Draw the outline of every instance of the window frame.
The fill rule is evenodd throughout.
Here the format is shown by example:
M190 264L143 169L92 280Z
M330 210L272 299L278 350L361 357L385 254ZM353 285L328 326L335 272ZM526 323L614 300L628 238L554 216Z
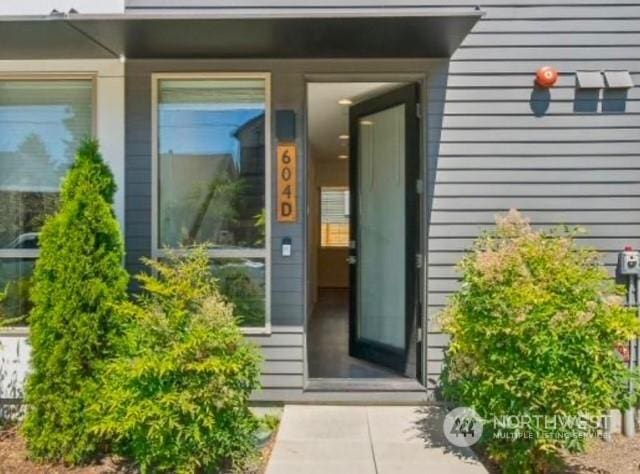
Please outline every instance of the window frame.
M272 107L271 74L267 72L181 72L179 73L151 73L151 148L152 161L151 178L151 257L156 260L166 255L166 251L159 246L159 230L158 226L159 206L158 125L159 85L161 80L187 80L196 81L219 80L224 79L229 80L264 79L265 95L265 210L266 215L265 242L264 248L228 249L209 249L207 253L212 264L215 259L236 258L246 258L265 259L265 324L261 326L253 326L241 327L242 332L246 334L271 334L271 251L272 177ZM189 249L171 249L177 255L189 253Z
M350 248L350 242L351 238L350 234L351 228L351 222L349 213L344 215L347 217L347 227L349 232L349 236L346 243L343 245L327 245L323 244L322 239L323 214L322 211L322 194L324 189L340 190L345 196L345 210L349 211L350 200L351 198L349 185L327 185L325 186L319 186L319 193L320 200L319 211L319 227L320 231L319 248L322 250L342 250Z
M91 123L90 132L92 138L96 138L98 125L97 121L98 113L97 109L98 101L98 74L93 72L69 73L48 73L0 72L0 82L18 81L29 82L45 82L68 81L76 80L89 82L91 86ZM4 249L0 248L0 260L13 259L23 259L36 260L40 257L41 249ZM25 326L7 326L0 328L0 334L7 335L26 335L29 331L29 325Z

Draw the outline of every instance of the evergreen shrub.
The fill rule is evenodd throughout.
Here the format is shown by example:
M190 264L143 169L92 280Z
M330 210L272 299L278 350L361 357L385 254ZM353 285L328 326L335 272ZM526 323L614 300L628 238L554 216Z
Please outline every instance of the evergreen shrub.
M87 462L99 452L101 444L89 431L91 422L87 416L87 407L99 397L98 374L101 364L113 354L113 343L119 327L115 306L125 300L128 277L123 267L124 250L121 232L112 208L116 185L112 174L100 155L97 141L87 140L80 146L74 163L63 182L59 211L47 219L39 237L41 251L34 270L31 297L34 305L29 317L31 356L31 371L26 384L25 400L28 408L22 428L30 455L33 459L78 463Z

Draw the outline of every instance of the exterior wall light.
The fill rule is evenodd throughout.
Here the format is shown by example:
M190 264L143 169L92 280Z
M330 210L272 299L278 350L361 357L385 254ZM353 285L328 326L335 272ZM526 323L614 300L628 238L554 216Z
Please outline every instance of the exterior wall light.
M550 66L544 66L539 68L536 74L536 79L535 81L538 86L545 88L549 88L554 86L557 81L558 77L558 73L556 69Z

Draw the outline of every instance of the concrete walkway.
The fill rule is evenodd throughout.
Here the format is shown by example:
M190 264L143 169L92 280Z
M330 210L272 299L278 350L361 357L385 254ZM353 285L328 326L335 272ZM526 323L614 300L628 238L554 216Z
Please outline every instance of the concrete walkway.
M436 407L370 406L323 406L287 405L284 410L275 445L267 469L267 474L328 474L332 473L367 474L426 474L430 473L465 474L483 474L487 472L470 449L453 448L442 436L442 410Z

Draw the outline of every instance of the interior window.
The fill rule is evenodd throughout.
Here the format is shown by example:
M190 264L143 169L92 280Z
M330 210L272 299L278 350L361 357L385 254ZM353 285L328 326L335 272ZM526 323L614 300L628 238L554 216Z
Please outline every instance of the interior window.
M0 258L0 290L4 295L0 307L0 322L24 324L24 317L30 309L29 296L30 280L35 259L38 254L38 238L44 219L58 209L60 182L72 163L80 140L92 135L93 99L92 80L0 80L0 248L3 252Z
M321 187L321 247L347 247L349 243L349 191L348 187Z
M158 252L165 248L187 248L197 245L206 245L213 262L213 272L219 279L222 290L234 304L241 323L247 326L264 326L266 318L265 302L266 268L266 242L267 224L265 207L266 197L266 80L262 78L160 79L158 85L158 139L157 143L158 189Z

